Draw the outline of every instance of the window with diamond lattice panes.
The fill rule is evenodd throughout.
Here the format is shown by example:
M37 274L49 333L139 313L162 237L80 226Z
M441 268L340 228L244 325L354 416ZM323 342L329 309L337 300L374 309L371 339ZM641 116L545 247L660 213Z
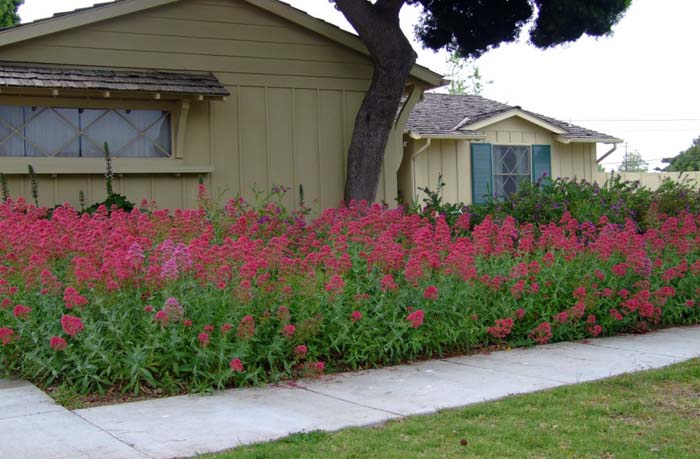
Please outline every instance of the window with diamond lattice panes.
M0 106L0 157L102 157L105 142L109 145L113 157L146 158L166 158L171 156L172 149L170 112L157 110L93 109L26 106Z
M493 158L494 192L496 196L508 196L517 192L522 181L531 179L530 160L530 146L505 145L493 145Z

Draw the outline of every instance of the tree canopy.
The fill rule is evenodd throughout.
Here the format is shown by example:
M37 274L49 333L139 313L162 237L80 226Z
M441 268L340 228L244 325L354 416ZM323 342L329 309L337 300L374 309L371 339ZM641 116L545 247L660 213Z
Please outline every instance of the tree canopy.
M0 0L0 27L9 27L17 24L20 22L20 18L17 12L18 8L24 3L24 0Z
M622 163L619 165L618 172L647 172L649 168L648 162L644 160L642 156L638 151L635 150L628 153L626 153Z
M700 137L693 140L691 146L677 155L671 158L666 158L661 161L664 163L669 165L662 169L663 171L672 172L700 171Z
M374 63L374 71L370 87L358 112L349 150L345 194L346 200L374 199L379 181L384 153L411 69L416 61L416 53L401 30L399 14L404 5L419 5L424 11L415 30L418 39L427 47L434 50L445 49L463 58L476 58L501 44L517 40L523 28L530 23L530 42L541 49L576 40L584 35L601 36L609 34L631 3L630 0L331 0L341 11L367 48Z

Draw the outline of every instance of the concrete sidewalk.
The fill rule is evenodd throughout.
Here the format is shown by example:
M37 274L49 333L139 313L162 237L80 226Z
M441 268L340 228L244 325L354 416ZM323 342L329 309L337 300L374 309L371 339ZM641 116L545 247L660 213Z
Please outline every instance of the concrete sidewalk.
M32 385L19 381L0 381L0 458L17 459L64 459L110 458L129 459L190 457L200 453L220 451L241 445L283 437L296 432L316 430L337 430L345 427L370 425L405 416L431 412L553 387L598 379L629 372L665 366L700 356L700 327L669 329L650 334L596 339L586 343L562 343L531 348L430 361L356 373L332 375L319 380L304 380L288 385L226 391L209 396L184 396L79 410L71 412L59 406Z

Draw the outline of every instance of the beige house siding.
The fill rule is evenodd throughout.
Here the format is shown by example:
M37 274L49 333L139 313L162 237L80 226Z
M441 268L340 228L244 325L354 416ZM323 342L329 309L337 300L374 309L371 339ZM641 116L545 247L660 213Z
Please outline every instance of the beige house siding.
M252 189L268 190L275 184L292 187L285 204L292 205L299 200L299 185L303 186L306 201L315 211L338 204L343 195L346 151L352 135L355 117L370 81L373 67L366 56L240 0L187 0L0 48L0 60L51 64L213 72L231 94L225 101L193 101L187 121L183 159L163 159L165 173L154 173L149 167L139 174L127 173L117 178L115 189L133 201L156 200L160 207L192 207L195 203L197 176L212 171L206 177L213 194L223 199L240 195L252 200ZM44 161L29 160L41 176L40 193L42 203L49 205L65 201L76 204L79 190L84 190L90 203L103 198L103 180L99 172L74 174L70 162L57 158ZM401 133L392 136L387 152L387 170L383 171L377 199L393 201L397 191L396 175L401 159ZM27 197L29 184L26 176L10 175L10 189ZM74 99L94 107L114 104L134 108L132 102L119 101L114 93L111 100ZM143 159L115 160L115 171L138 169ZM9 96L0 97L0 103L25 103L27 97ZM61 107L70 101L59 96L46 102ZM0 158L0 171L9 164L8 158ZM175 132L177 118L172 117Z
M407 139L407 151L399 171L399 179L401 194L405 201L417 200L422 201L425 196L418 188L437 189L440 173L446 185L443 194L446 202L472 203L471 164L471 142L467 140L437 139ZM556 135L519 117L513 117L488 126L480 132L485 135L484 143L514 145L529 145L542 144L551 146L551 164L553 176L593 180L596 167L596 149L594 143L575 143L565 144L555 140Z

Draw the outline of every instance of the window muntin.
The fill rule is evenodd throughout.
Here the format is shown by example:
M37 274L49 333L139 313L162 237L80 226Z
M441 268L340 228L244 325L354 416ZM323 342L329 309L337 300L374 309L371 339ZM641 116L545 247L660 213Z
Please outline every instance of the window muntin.
M515 145L493 145L493 174L494 194L497 196L508 196L517 192L522 181L531 179L531 150L530 146Z
M155 110L99 109L0 105L0 157L103 157L104 142L108 142L112 157L142 158L161 158L172 157L172 148L171 114L167 111Z

